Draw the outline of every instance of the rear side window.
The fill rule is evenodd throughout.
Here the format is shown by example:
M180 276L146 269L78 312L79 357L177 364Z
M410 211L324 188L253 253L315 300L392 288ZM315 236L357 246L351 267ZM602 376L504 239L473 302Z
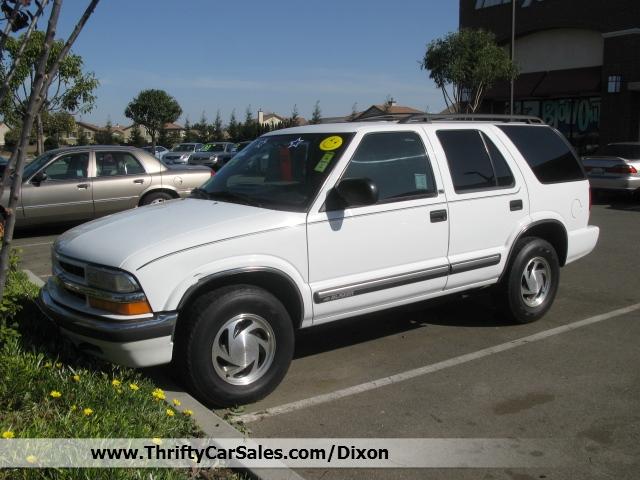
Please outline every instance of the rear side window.
M445 152L455 191L461 193L509 187L514 186L514 177L505 159L493 142L483 133L477 130L465 129L467 130L439 130L437 135Z
M418 196L437 196L434 176L424 146L419 136L413 132L386 132L367 134L362 140L349 164L343 178L368 178L376 184L379 194L379 202L387 202L403 200Z
M502 125L499 126L516 146L525 159L540 182L545 184L572 181L584 180L585 176L575 155L565 140L553 129L541 126L530 126Z

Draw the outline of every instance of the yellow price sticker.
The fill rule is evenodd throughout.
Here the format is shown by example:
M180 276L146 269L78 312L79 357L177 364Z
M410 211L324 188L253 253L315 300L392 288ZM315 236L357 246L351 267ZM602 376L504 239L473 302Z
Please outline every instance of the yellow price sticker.
M324 151L330 151L338 149L343 143L343 139L339 136L334 135L326 138L320 143L319 148Z

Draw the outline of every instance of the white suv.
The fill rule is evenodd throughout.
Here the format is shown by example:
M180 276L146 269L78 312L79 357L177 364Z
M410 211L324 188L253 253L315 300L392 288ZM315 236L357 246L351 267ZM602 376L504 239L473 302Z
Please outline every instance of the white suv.
M271 132L255 140L190 197L123 212L76 227L62 235L53 247L53 275L39 297L42 309L81 349L113 362L140 367L176 362L189 387L207 403L220 406L254 401L270 393L286 374L294 349L294 334L297 329L462 291L494 286L496 301L506 316L517 323L538 320L550 307L558 289L560 267L592 252L598 238L599 228L588 225L590 202L589 183L571 147L557 131L528 117L467 119L420 116L402 120L314 125Z

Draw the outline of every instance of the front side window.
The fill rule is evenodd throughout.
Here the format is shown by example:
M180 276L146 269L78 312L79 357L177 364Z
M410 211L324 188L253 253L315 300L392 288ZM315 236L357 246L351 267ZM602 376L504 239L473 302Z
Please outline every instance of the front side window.
M200 151L207 152L221 152L225 151L225 144L219 143L213 143L211 144L206 144L202 147Z
M456 193L462 193L514 186L514 178L505 159L492 141L483 133L478 130L466 129L464 130L439 130L437 134L446 156L454 187Z
M137 175L144 174L145 171L141 164L129 153L116 151L114 152L96 152L96 161L97 177L104 177L128 175Z
M378 203L400 200L422 196L436 195L437 191L433 173L423 144L419 136L413 132L385 132L381 133L372 133L365 136L360 143L342 178L368 178L378 187Z
M43 170L46 175L48 180L73 180L84 179L88 177L88 153L75 153L73 154L64 155L54 161Z
M354 133L305 133L295 134L271 135L259 138L232 158L219 172L193 193L193 197L244 204L273 209L302 212L307 211L325 180L353 138Z
M191 144L180 144L176 146L170 151L177 152L191 152L195 151L195 145Z

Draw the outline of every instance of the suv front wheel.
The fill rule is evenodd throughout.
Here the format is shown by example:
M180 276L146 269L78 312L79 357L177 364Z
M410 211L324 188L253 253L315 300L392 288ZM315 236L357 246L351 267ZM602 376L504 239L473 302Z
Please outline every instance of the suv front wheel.
M222 407L253 402L269 394L280 382L286 373L292 358L294 346L294 335L292 323L288 312L279 300L266 290L248 285L238 285L218 289L204 294L195 301L187 313L186 323L181 326L176 336L176 349L174 357L189 387L201 397L208 405Z
M559 282L559 263L556 251L550 243L542 239L534 237L526 237L518 240L514 250L515 254L502 281L498 286L498 301L502 311L507 318L518 323L530 323L542 317L550 308L555 298Z

